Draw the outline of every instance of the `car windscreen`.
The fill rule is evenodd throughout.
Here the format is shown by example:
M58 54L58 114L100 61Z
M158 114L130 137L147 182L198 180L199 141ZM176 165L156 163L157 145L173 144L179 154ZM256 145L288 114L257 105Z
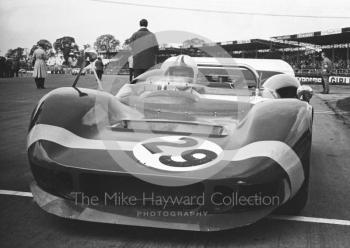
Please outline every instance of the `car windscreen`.
M159 69L150 70L141 77L138 78L133 87L123 87L117 95L118 97L137 96L147 97L162 94L173 94L171 91L178 91L174 94L186 94L204 97L208 98L212 97L214 100L218 95L225 96L251 96L257 84L257 80L254 72L248 68L240 66L231 67L215 66L198 66L198 72L194 75L186 77L187 76L168 75L163 71ZM222 96L220 99L224 99Z
M252 71L245 68L237 67L221 67L207 66L203 66L198 68L199 70L198 81L197 83L213 88L222 88L239 89L237 90L252 88L257 86L256 78Z

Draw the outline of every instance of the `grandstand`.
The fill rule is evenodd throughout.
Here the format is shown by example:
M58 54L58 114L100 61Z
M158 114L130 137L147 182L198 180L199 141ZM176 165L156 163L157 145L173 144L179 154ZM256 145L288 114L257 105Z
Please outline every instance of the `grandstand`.
M296 45L283 43L270 40L256 39L252 39L250 40L245 40L233 41L221 42L209 44L205 44L201 47L197 47L197 50L200 50L204 56L206 55L218 57L225 56L245 58L281 58L281 54L280 56L276 51L295 48L298 46Z
M315 51L325 51L334 64L333 74L339 76L350 76L350 27L338 29L312 32L272 37L274 38L272 39L291 44L296 44L304 47L307 46L311 47ZM297 59L291 62L290 63L295 65L296 75L320 75L320 68L319 53L301 53L298 50Z
M261 39L241 40L212 43L204 43L203 45L170 47L172 46L162 46L159 51L158 58L158 63L162 62L169 57L184 54L197 57L203 56L220 57L253 58L278 59L282 59L291 64L296 74L301 81L319 83L321 79L321 64L320 51L325 51L333 62L334 66L332 73L331 83L350 83L350 27L334 30L320 31L280 36L273 37L267 40ZM126 60L122 59L114 64L118 64L118 69L114 69L115 65L113 64L108 65L106 72L112 74L117 71L125 73L128 67ZM122 58L123 54L129 56L130 52L122 49L116 56Z

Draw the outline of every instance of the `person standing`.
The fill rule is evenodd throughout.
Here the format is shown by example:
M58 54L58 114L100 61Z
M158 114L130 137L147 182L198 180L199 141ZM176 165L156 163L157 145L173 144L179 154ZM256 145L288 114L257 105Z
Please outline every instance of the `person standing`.
M147 19L143 19L139 21L140 29L131 36L130 41L133 57L133 75L135 79L138 76L143 73L156 64L156 57L159 50L158 43L154 34L147 29L148 23Z
M41 44L38 44L38 48L34 51L33 56L34 61L35 59L34 66L33 77L35 81L38 90L39 89L45 89L44 82L45 84L45 79L47 76L46 66L45 62L46 58L46 54Z
M2 56L0 56L0 78L1 78L5 77L6 67L6 58Z
M51 74L55 73L54 72L55 63L56 59L54 55L52 55L48 58L47 65L50 72L51 70Z
M6 77L13 77L12 74L12 60L11 58L7 58L6 61Z
M13 60L12 67L12 72L14 76L18 77L19 75L19 66L20 62L18 57L17 57Z
M329 77L331 73L333 65L332 64L331 60L327 57L325 52L323 52L321 53L322 61L322 75L323 81L322 79L323 90L322 94L329 94Z
M128 59L129 75L129 81L131 84L133 77L133 56L129 56Z
M104 67L101 57L98 57L98 58L95 63L95 68L97 76L99 80L102 80L102 76Z

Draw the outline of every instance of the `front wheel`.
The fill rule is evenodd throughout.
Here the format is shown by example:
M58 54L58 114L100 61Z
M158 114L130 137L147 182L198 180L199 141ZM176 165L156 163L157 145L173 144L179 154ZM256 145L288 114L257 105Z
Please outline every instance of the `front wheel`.
M309 182L308 177L303 184L300 189L293 198L286 202L284 205L277 209L276 213L279 214L286 214L291 215L300 213L301 211L305 206L307 202L308 198L308 186Z
M310 137L310 144L305 155L304 156L301 163L306 165L304 172L305 174L305 178L304 182L299 190L294 196L293 198L288 201L283 205L279 208L276 211L277 214L286 214L290 215L297 214L304 208L306 204L308 199L309 181L310 162L311 146L311 141L312 139Z

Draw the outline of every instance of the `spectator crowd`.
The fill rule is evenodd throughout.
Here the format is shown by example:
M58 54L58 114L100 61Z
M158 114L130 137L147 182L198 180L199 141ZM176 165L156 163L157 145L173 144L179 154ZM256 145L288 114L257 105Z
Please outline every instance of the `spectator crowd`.
M0 57L0 78L18 77L18 76L31 67L29 59L21 58L22 59L16 58L8 58L1 56Z

